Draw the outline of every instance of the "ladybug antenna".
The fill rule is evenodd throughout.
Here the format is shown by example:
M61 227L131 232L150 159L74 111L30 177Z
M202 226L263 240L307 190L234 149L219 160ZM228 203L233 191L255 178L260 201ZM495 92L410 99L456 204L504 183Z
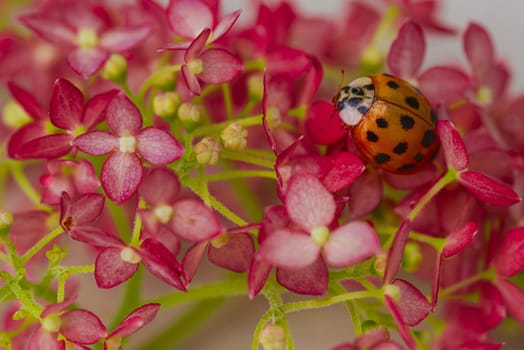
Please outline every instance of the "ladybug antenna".
M342 87L344 80L344 69L341 69L340 73L340 77L338 85L338 89L339 91Z

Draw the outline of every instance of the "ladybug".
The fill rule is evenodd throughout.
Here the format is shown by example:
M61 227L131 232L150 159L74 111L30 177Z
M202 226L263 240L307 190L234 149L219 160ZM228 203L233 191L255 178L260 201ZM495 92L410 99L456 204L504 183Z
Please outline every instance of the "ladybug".
M335 108L339 113L341 119L351 131L352 138L356 147L363 156L373 164L389 172L406 174L420 171L430 163L436 155L439 149L440 143L436 135L436 118L426 97L416 88L407 82L391 75L383 73L357 78L342 88L334 98Z

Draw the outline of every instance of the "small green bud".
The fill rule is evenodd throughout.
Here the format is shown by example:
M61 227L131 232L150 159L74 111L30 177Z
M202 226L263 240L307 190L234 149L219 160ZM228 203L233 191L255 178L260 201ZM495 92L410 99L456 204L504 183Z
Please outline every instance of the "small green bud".
M0 236L6 236L9 231L14 219L13 220L13 215L9 212L4 211L0 211Z
M247 84L249 97L256 101L259 101L263 99L264 88L263 81L263 74L259 73L261 74L254 74L250 75L247 81Z
M118 54L112 54L106 62L102 68L100 73L102 77L108 80L119 83L124 83L127 77L127 60L122 55Z
M96 31L90 28L81 28L78 33L76 40L79 47L87 49L93 48L97 46L99 42L99 39L97 34Z
M284 350L286 341L285 336L285 332L283 328L273 323L268 323L260 333L259 336L259 342L262 346L264 350Z
M247 139L248 133L247 129L243 128L238 122L234 122L230 124L222 131L220 136L225 149L233 151L239 151L245 149L247 145Z
M194 146L194 151L196 155L196 159L199 164L205 165L207 164L214 165L218 163L220 150L220 144L214 139L210 137L205 137L199 142Z
M153 112L157 115L163 118L169 118L174 117L182 102L181 98L179 94L175 92L167 92L165 93L160 93L155 96L153 100Z
M199 107L191 103L182 103L178 109L178 116L180 120L184 123L197 123L201 120L201 115Z

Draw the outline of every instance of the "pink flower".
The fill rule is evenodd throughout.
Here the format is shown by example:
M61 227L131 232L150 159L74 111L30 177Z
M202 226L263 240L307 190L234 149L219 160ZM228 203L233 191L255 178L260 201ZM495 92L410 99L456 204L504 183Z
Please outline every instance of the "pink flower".
M71 51L67 57L67 62L71 69L86 79L96 73L108 59L111 53L126 51L134 47L147 37L150 30L148 25L114 27L110 22L105 9L101 6L92 6L85 2L60 2L49 2L34 13L22 16L20 20L30 29L46 40L55 43L71 47Z
M208 84L219 84L231 81L241 73L243 69L243 63L227 50L222 48L214 48L206 49L205 45L211 33L210 28L204 28L188 46L184 44L177 46L166 47L168 50L184 51L184 63L182 64L181 73L188 88L194 95L200 95L201 89L199 79Z
M90 224L98 218L103 209L104 203L104 196L95 193L85 194L74 201L64 192L62 196L60 225L71 238L88 244L94 247L101 247L95 262L95 279L99 288L111 288L131 278L138 268L138 263L142 262L151 273L161 280L185 292L185 286L180 278L181 272L181 267L176 258L164 245L154 239L148 238L142 241L138 247L125 244L120 238Z
M142 180L144 172L141 157L153 165L165 165L178 159L182 156L183 148L177 140L169 133L156 127L149 127L142 129L142 118L139 111L126 95L122 93L115 96L108 104L106 121L111 132L101 131L90 131L76 138L72 144L85 153L96 155L111 154L108 159L104 162L101 173L101 184L109 198L119 204L129 199L136 191Z
M278 230L271 234L262 244L260 248L260 253L263 259L273 265L290 269L303 268L313 263L319 256L322 251L328 264L334 267L343 267L361 262L373 256L380 251L381 247L375 231L368 223L361 221L350 222L330 231L336 212L336 204L333 197L326 189L317 178L312 175L298 172L290 179L285 198L286 209L290 218L296 229L287 228Z
M372 329L357 337L353 343L348 343L348 342L339 344L330 350L378 350L382 349L395 350L400 350L405 349L396 342L390 339L390 335L387 329L383 327L379 326Z

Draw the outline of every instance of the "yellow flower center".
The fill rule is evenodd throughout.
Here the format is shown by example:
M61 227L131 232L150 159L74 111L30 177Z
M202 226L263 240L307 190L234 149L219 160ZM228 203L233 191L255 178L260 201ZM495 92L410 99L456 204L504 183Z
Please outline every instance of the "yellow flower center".
M123 136L119 138L119 148L120 152L127 153L133 153L135 152L136 144L136 139L133 135L129 135L127 136Z
M97 33L93 29L89 28L83 28L81 29L80 29L77 35L77 43L79 47L89 49L97 46L99 41Z
M163 224L167 224L171 218L173 213L173 209L171 206L167 205L160 205L154 209L154 214L158 221L162 223Z
M141 258L133 249L129 247L126 247L121 250L120 254L120 258L124 261L131 264L136 264L140 262Z
M330 232L328 228L324 226L320 227L318 227L313 229L311 232L311 236L313 240L317 245L322 246L329 240Z
M193 59L195 60L191 60L187 65L187 66L192 73L196 75L197 74L199 74L203 72L203 64L202 60L198 59Z

